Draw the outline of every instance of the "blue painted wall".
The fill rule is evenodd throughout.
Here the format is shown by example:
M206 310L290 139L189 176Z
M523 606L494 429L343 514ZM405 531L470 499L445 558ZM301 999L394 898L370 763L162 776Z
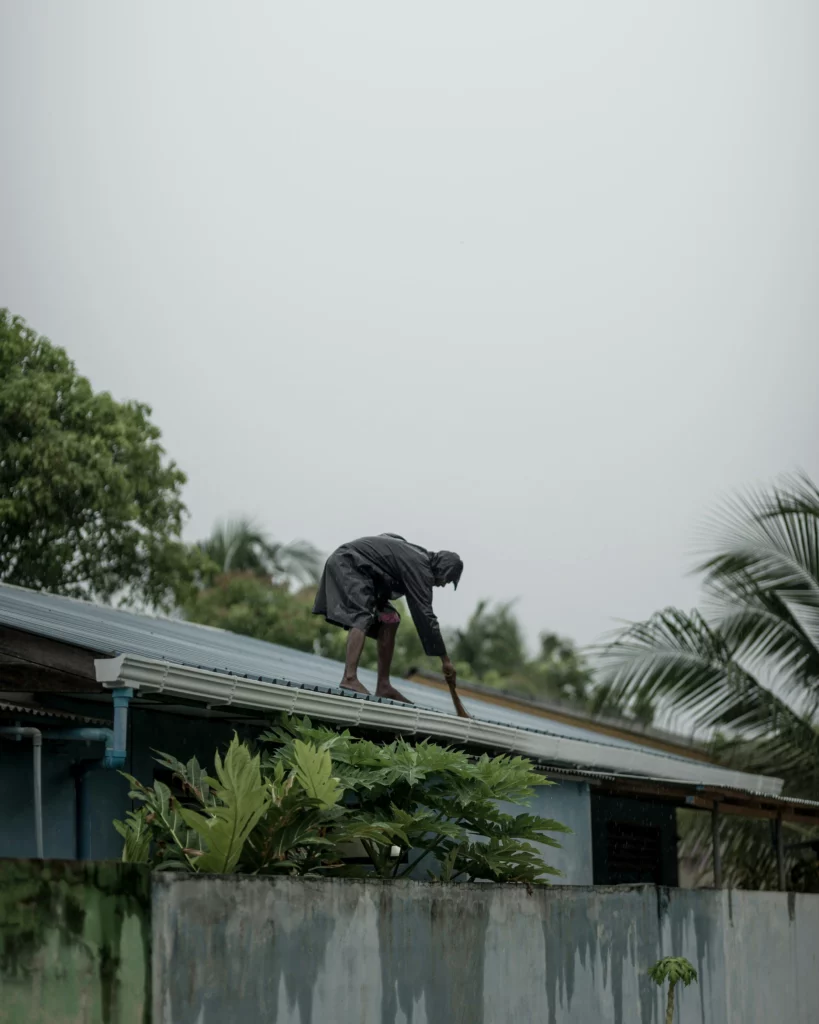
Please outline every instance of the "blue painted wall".
M228 743L234 727L229 723L136 709L130 715L127 772L148 783L152 780L155 763L153 750L164 750L185 761L195 753L203 760L210 761L217 746ZM75 786L71 767L79 760L102 757L103 744L43 740L43 792L44 850L46 858L74 859L76 847L75 814ZM0 835L0 857L34 858L36 852L34 835L32 749L30 740L17 741L3 737L0 741L0 804L4 809L4 827ZM115 818L122 818L129 807L127 782L117 771L97 770L88 776L92 859L119 859L123 843L111 824ZM111 706L67 703L66 709L105 719L111 719Z
M560 849L533 844L540 848L546 863L560 870L562 875L554 879L554 884L571 885L591 885L593 878L591 812L589 785L585 783L555 781L555 785L539 788L531 804L525 807L502 803L502 809L511 814L518 814L524 811L556 820L572 829L572 834L555 833L554 837L561 843Z

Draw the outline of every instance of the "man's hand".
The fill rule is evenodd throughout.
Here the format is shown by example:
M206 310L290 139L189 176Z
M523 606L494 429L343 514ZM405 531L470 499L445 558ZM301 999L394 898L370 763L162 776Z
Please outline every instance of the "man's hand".
M445 680L451 688L457 684L457 675L455 667L448 656L442 658L442 669Z

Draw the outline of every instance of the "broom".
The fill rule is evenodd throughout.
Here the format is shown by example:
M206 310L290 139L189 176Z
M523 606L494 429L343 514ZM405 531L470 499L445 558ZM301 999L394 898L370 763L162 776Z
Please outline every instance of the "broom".
M453 667L450 671L444 671L444 676L449 688L451 698L457 715L463 718L469 718L473 717L466 711L457 692L457 676Z

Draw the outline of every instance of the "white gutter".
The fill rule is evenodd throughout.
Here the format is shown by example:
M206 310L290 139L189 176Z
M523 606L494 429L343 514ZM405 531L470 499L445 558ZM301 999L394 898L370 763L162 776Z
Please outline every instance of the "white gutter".
M97 680L108 686L130 686L144 693L161 694L202 702L211 708L236 707L303 715L341 725L368 726L411 735L417 733L463 744L469 743L577 767L605 769L698 784L743 789L774 796L781 792L784 781L664 755L645 748L637 749L558 736L474 719L465 719L417 706L385 703L261 681L130 655L122 655L113 659L95 659Z

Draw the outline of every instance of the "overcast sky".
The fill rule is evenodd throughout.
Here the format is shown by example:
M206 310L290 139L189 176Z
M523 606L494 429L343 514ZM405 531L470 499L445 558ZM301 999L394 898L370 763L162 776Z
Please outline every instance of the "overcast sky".
M248 512L280 539L308 538L325 550L361 534L394 530L424 545L459 550L467 563L461 588L436 599L442 621L458 624L480 598L515 599L530 636L545 627L591 642L618 619L642 617L667 604L692 605L698 589L687 573L697 525L725 492L800 467L819 478L819 62L819 3L806 0L431 2L146 2L7 0L0 5L0 175L0 301L66 349L97 388L150 403L170 454L188 474L189 538L202 536L218 517Z

